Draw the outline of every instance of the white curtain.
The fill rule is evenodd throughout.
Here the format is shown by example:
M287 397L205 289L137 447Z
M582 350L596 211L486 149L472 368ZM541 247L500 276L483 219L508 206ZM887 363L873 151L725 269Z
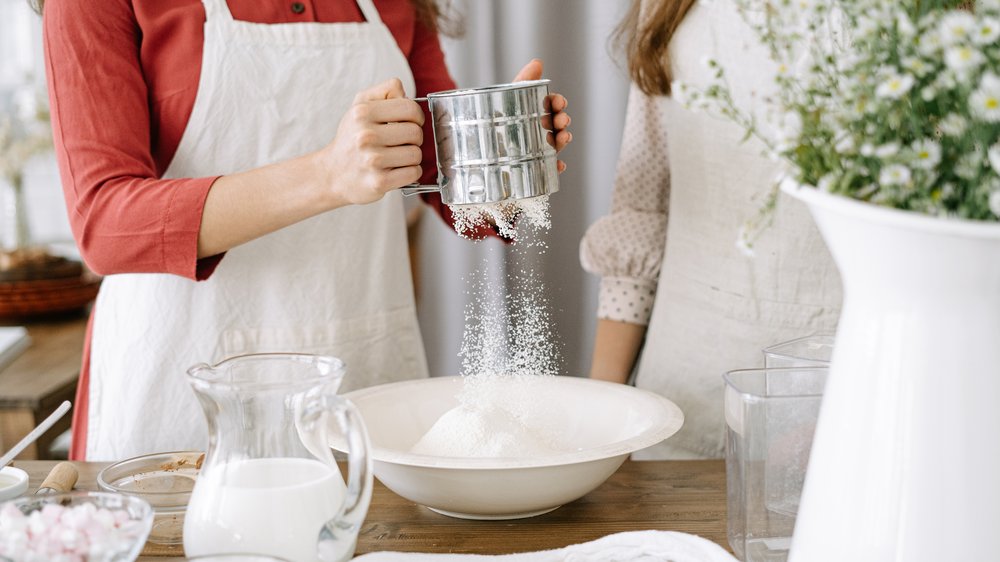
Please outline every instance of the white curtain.
M491 293L505 291L509 272L529 268L535 271L536 289L546 291L562 356L564 375L585 375L589 366L595 322L597 280L580 269L578 257L579 242L587 227L609 209L612 184L622 128L628 83L625 71L612 59L608 37L627 9L628 0L462 0L456 6L465 17L465 37L443 41L449 68L461 88L509 82L520 68L532 58L543 58L546 78L552 79L551 89L568 97L574 141L562 156L569 168L560 178L560 191L550 198L552 229L541 235L548 244L544 254L525 246L505 246L496 240L473 243L459 238L435 217L427 215L420 226L420 319L431 372L435 376L460 374L459 352L465 323L464 308L474 298L472 276L486 269Z

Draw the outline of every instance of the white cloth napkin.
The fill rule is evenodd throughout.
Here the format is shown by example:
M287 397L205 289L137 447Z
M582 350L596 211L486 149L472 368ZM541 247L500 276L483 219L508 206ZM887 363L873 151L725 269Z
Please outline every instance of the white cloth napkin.
M578 562L738 562L735 558L715 543L694 535L669 531L634 531L609 535L594 541L573 545L560 549L504 555L428 554L388 552L377 552L355 557L354 561L371 562Z

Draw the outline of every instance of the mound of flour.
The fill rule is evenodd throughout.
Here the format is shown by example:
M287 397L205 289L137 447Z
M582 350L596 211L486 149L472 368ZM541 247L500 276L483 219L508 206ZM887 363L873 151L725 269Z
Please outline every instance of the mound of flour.
M443 415L411 449L413 453L450 457L482 458L525 457L555 454L571 450L559 439L559 434L546 417L547 409L534 388L541 378L536 375L474 375L465 377L462 391L459 395L460 404Z
M540 456L561 452L536 428L530 428L519 419L501 408L483 410L461 405L444 414L412 449L412 453L451 457L467 457L488 458Z

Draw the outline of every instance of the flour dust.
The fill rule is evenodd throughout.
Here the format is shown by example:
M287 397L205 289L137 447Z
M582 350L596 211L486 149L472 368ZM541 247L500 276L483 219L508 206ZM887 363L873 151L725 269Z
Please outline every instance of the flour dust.
M550 307L541 273L531 266L515 266L498 280L486 261L466 280L470 299L465 311L465 326L459 354L462 360L463 387L458 397L459 405L443 415L411 450L415 453L449 457L484 458L522 458L554 454L571 450L568 445L560 442L558 430L537 421L546 407L533 389L542 377L555 376L561 371L561 356ZM547 244L538 234L550 228L547 196L505 205L463 207L456 215L456 230L465 235L484 225L495 224L500 235L517 242L509 247L513 263L525 262L545 252ZM526 234L522 225L532 231Z

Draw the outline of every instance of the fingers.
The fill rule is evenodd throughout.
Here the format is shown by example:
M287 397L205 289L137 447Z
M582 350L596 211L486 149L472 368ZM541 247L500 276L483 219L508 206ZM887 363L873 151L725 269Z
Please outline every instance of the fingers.
M376 127L377 142L382 146L393 147L407 145L413 145L418 147L422 145L424 137L423 129L418 124L397 122L398 123L389 123L380 125Z
M388 147L371 154L369 165L372 169L379 170L402 168L411 167L415 166L420 167L422 156L422 152L419 147L409 145L404 146Z
M545 110L554 113L564 111L568 106L568 100L560 94L551 94L543 100Z
M562 130L567 128L571 122L570 116L566 113L557 113L554 118L555 122L555 130ZM541 119L541 123L543 128L550 131L553 130L553 117L550 115L544 115Z
M543 74L543 62L539 59L533 59L520 70L512 81L515 82L533 80L537 80L541 78Z
M557 164L557 172L561 174L562 173L566 170L567 166L565 162L558 159Z
M368 108L368 119L373 122L378 123L396 123L407 122L416 124L422 126L425 120L424 113L418 103L408 99L391 99L389 100L371 101L367 102Z
M386 172L384 179L387 188L393 189L416 183L422 175L423 171L421 166L411 166L395 168Z
M405 92L400 78L393 78L371 87L358 93L355 98L355 103L360 103L368 101L382 100L400 98L405 98Z
M551 132L547 133L547 141L557 152L561 151L572 141L573 137L572 133L565 131L560 131L556 134Z

